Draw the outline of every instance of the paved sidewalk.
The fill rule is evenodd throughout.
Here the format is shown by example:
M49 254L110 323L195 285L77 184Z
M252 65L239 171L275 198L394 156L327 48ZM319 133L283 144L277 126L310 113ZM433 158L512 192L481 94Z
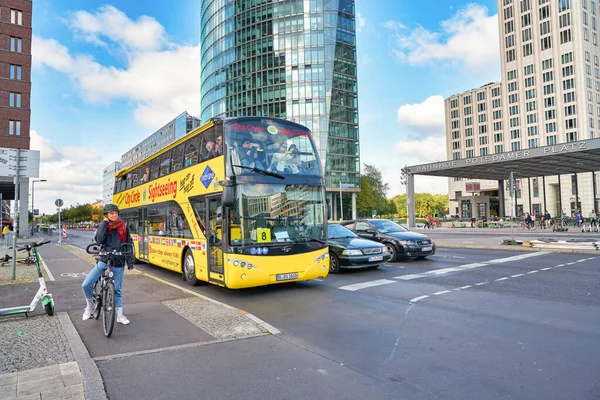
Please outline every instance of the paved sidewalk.
M47 400L63 399L64 400L85 400L83 382L81 372L76 362L72 362L13 373L0 375L0 399Z

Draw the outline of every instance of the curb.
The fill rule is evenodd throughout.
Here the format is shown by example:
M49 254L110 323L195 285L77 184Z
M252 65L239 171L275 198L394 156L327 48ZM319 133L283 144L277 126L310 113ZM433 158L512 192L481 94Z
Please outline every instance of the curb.
M66 312L59 312L58 317L75 359L81 371L84 384L85 400L106 400L107 396L104 387L103 381L98 368L81 339L70 318Z
M488 250L504 250L513 251L536 252L541 252L543 251L548 252L565 253L578 254L599 254L599 251L593 251L573 249L560 249L540 248L536 248L519 246L485 245L462 245L444 244L440 244L436 243L436 248L444 248L465 249Z

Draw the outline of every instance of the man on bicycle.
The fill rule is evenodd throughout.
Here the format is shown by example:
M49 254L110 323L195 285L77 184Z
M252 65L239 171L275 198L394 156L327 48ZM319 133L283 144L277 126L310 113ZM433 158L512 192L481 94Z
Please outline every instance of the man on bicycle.
M534 223L532 218L529 212L526 212L525 222L528 228L532 228Z
M118 206L111 204L107 204L104 208L105 218L96 231L94 239L96 243L101 244L104 251L120 251L122 243L128 243L132 245L132 241L129 230L125 223L119 216ZM132 251L126 255L113 257L113 265L111 268L115 285L115 303L117 314L117 322L126 325L131 322L123 314L123 299L122 288L125 263L129 269L133 269L134 261L134 256ZM102 258L90 272L85 279L82 285L85 299L87 304L83 316L84 321L90 319L93 309L93 286L107 267L108 258L104 255Z

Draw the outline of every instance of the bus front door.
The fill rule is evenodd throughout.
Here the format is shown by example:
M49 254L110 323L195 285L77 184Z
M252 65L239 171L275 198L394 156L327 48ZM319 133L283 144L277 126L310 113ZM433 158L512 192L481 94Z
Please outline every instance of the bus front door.
M144 206L138 209L138 232L139 259L148 260L148 233L146 228L147 226L147 210Z
M207 227L208 239L207 249L208 251L208 261L209 281L224 284L223 253L223 234L221 197L217 196L215 197L208 197L206 202L208 221Z

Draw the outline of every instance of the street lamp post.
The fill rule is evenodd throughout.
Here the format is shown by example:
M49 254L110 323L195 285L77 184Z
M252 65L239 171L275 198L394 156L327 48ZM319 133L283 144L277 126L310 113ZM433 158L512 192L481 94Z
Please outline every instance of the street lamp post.
M34 184L37 182L46 182L46 180L45 179L41 179L39 180L32 180L32 191L31 195L32 199L32 217L31 232L31 236L33 236L34 232Z

